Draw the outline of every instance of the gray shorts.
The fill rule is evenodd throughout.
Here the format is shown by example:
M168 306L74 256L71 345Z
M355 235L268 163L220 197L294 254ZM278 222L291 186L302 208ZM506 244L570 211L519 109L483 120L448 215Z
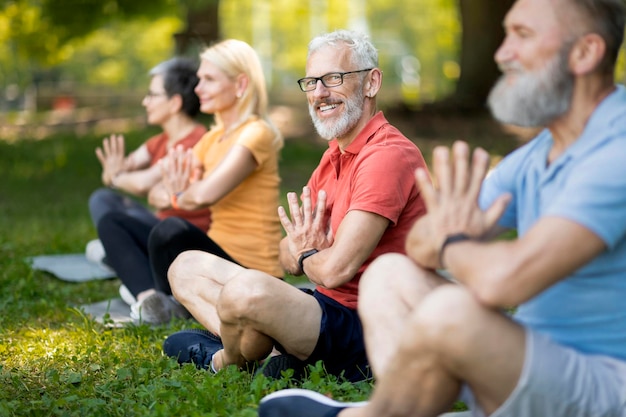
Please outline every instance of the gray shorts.
M526 358L520 379L515 389L502 406L489 417L626 417L626 361L621 361L605 356L583 354L575 350L558 344L542 334L526 330ZM484 413L476 403L470 389L464 387L460 399L464 401L472 411L472 417L485 417Z

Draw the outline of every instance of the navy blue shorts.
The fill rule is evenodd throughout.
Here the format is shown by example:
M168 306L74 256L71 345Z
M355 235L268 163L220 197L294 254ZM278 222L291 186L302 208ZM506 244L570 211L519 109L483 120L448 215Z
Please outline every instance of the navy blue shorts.
M338 376L342 374L348 380L354 382L361 381L372 377L366 354L362 326L356 310L350 309L323 294L316 291L311 294L318 302L322 310L322 314L319 339L310 357L305 360L305 364L313 364L322 359L325 368L328 373ZM278 350L283 351L282 346L277 346ZM310 294L310 290L302 290Z

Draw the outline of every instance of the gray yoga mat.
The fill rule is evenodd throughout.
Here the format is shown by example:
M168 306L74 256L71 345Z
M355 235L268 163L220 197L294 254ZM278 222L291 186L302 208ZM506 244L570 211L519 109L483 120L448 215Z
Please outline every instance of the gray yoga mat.
M113 278L117 275L110 269L97 263L92 262L87 259L84 253L78 253L74 254L45 255L29 257L27 260L33 269L45 271L64 281L73 282L81 282Z
M133 323L134 321L130 316L130 307L120 298L113 298L115 299L106 300L94 303L82 305L78 307L97 322L104 324L110 327L121 327L128 323Z

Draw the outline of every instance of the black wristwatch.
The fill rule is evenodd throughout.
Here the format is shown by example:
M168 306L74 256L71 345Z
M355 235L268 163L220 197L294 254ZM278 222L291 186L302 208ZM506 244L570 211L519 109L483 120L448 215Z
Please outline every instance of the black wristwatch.
M301 254L298 260L298 263L301 271L304 273L303 266L303 261L307 258L319 252L317 249L312 249L306 251Z

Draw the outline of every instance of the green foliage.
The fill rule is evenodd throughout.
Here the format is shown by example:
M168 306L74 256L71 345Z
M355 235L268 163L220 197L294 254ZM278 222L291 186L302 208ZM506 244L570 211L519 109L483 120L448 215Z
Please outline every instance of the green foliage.
M127 23L114 23L90 33L87 37L71 41L67 46L72 58L57 66L58 70L63 72L65 78L73 80L76 85L103 85L140 88L143 92L148 87L148 81L147 72L156 64L172 56L174 52L173 41L173 34L180 30L183 24L177 17L162 17L151 21L140 19Z
M71 39L84 36L96 29L105 25L112 21L123 19L128 19L140 17L147 18L178 12L175 0L109 0L105 1L97 0L82 0L78 1L62 0L41 0L41 8L45 21L49 23L50 27L56 34L61 44Z
M295 80L303 76L308 42L317 34L342 28L367 29L379 51L381 67L385 75L385 89L383 93L396 98L402 97L406 100L432 100L451 92L459 72L457 60L460 35L460 27L455 0L400 0L393 2L382 0L341 2L329 2L321 0L310 0L306 2L295 2L287 0L269 0L263 1L239 0L220 2L220 20L223 36L242 39L253 45L271 64L273 85L279 88L286 86L293 88ZM411 73L415 60L416 74Z
M219 416L254 417L260 398L273 391L297 385L287 375L279 380L270 380L230 367L213 376L190 365L181 367L161 353L162 342L169 333L198 324L181 320L159 327L131 326L121 329L109 329L85 316L76 306L118 296L119 279L68 284L42 272L31 270L24 260L29 255L82 252L86 242L96 236L87 211L87 197L99 184L99 168L93 149L101 143L101 137L91 136L58 135L41 141L26 140L10 143L0 140L0 175L3 179L0 189L0 312L0 406L0 416ZM281 167L294 187L303 185L324 148L298 140L289 140L285 145ZM311 370L304 385L341 399L357 401L366 398L371 390L371 384L348 384L326 374L319 364ZM126 134L128 148L134 148L156 131L150 129Z

